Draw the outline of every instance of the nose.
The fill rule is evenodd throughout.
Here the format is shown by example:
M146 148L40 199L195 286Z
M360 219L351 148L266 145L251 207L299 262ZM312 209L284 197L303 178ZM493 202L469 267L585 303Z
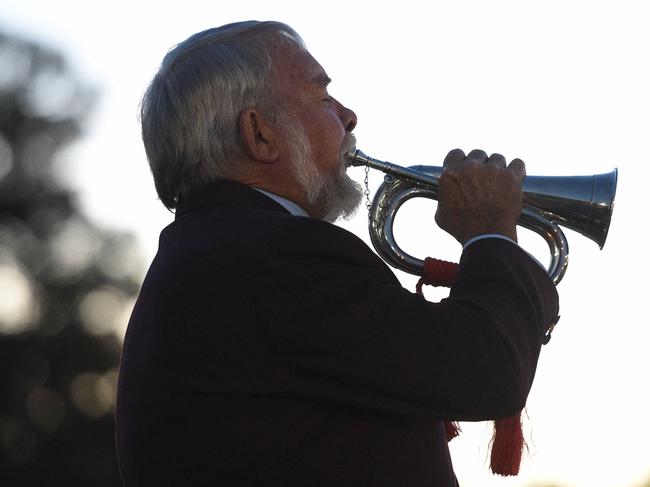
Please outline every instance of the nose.
M352 132L355 127L356 127L357 123L357 117L354 111L339 103L340 107L340 118L347 132Z

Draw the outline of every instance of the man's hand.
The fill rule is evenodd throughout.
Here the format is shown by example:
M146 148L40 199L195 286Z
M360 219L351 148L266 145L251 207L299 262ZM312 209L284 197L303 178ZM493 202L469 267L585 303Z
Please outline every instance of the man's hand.
M438 225L463 244L472 237L483 234L498 233L517 241L516 227L522 208L522 181L526 173L524 162L516 158L506 167L505 158L499 154L492 154L489 158L483 150L472 150L466 157L462 150L456 149L448 153L444 161L444 168L439 187L439 200L435 219Z

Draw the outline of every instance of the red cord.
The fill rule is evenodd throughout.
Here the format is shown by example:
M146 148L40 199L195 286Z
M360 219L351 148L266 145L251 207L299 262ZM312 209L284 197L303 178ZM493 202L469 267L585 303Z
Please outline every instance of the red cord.
M456 279L458 271L458 264L455 263L427 257L424 262L424 268L423 275L418 282L416 286L416 289L419 294L422 294L422 286L423 284L441 287L451 287Z

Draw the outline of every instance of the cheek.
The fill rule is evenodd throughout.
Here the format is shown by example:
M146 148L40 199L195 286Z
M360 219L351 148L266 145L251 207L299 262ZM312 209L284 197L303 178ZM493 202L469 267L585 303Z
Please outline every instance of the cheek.
M345 129L338 115L331 110L325 109L321 106L307 114L303 121L306 132L309 139L313 157L317 165L323 168L330 167L337 167L341 148L345 137Z
M339 154L343 143L345 132L344 130L340 129L340 125L332 124L326 128L324 127L319 133L315 134L313 147L314 151L314 155L321 157L324 163L333 165L337 163L339 158Z
M339 118L334 114L330 112L320 118L317 128L317 131L314 135L317 141L321 141L324 144L330 144L336 146L337 151L345 136L345 129Z
M311 129L317 131L323 136L334 138L343 138L345 134L345 128L336 110L332 107L316 106L306 114L307 123L311 126Z

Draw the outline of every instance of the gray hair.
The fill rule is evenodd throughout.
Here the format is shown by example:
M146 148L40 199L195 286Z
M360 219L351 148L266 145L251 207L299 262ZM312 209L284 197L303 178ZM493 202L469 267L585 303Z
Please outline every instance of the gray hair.
M207 30L193 35L169 51L143 97L140 114L143 141L159 198L168 209L175 208L179 196L218 178L231 178L237 174L237 163L245 156L239 135L238 126L239 115L247 108L255 107L263 114L275 120L280 109L271 82L272 60L268 41L273 38L288 39L304 49L303 40L290 26L279 22L245 21Z

